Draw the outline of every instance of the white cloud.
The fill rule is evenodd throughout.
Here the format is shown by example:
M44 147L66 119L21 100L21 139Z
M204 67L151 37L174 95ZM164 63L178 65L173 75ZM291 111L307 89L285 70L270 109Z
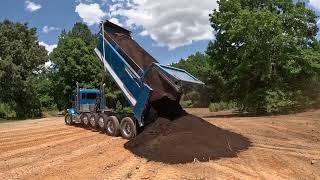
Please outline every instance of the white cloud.
M31 1L27 0L28 1L25 1L26 10L30 11L31 12L37 11L38 10L42 8L41 4L37 4Z
M54 31L59 30L59 28L51 26L49 27L50 26L45 26L42 28L42 32L45 33L49 33L50 31Z
M309 2L312 7L316 9L319 9L320 11L320 0L310 0Z
M148 36L148 31L144 30L145 31L140 32L140 35L143 36Z
M81 3L77 5L75 10L82 19L83 21L84 22L90 26L96 24L97 24L107 16L107 15L108 14L101 10L100 5L96 3L91 4L87 4Z
M57 44L49 45L44 42L40 41L42 42L39 42L39 45L41 45L45 47L45 48L48 52L49 55L53 50L53 49L57 47Z
M120 26L123 26L122 22L121 24L120 21L116 18L112 18L110 19L109 20L109 21Z
M144 36L148 35L156 42L158 46L166 46L170 49L174 49L181 46L188 45L195 41L206 40L210 40L214 39L214 33L209 21L209 13L214 9L219 7L215 0L203 0L199 1L189 0L164 0L160 1L148 0L123 0L116 3L123 3L123 6L118 6L110 11L112 17L121 16L125 17L126 21L123 23L130 28L138 27L142 27L143 29L140 35ZM125 7L120 9L119 7Z

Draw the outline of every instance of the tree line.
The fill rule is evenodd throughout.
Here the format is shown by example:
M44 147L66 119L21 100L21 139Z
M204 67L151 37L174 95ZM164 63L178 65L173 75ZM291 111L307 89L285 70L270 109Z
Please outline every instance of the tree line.
M35 28L29 28L27 24L16 23L6 20L0 23L0 78L1 82L0 91L0 118L26 118L39 117L43 111L61 111L65 110L71 106L71 97L75 94L76 82L79 82L82 88L98 88L102 83L106 83L106 94L108 107L116 109L122 109L127 107L126 100L109 76L104 71L102 66L94 53L94 49L96 45L96 35L91 32L87 25L77 22L69 32L64 31L60 34L57 47L48 55L44 47L40 45L37 39ZM50 65L45 65L48 60Z
M185 94L182 99L182 105L189 107L211 107L218 110L226 108L235 108L241 111L256 113L282 113L295 112L306 109L319 106L320 98L320 43L316 36L318 32L316 13L306 7L304 3L290 0L219 0L219 10L213 10L208 18L216 35L214 40L210 41L205 53L196 53L171 65L180 68L185 69L203 81L207 85L194 87L184 87ZM57 47L48 56L44 47L39 44L35 28L29 28L27 24L16 23L5 19L0 25L0 118L8 118L13 117L20 118L39 117L42 111L59 110L65 110L70 104L70 97L74 93L77 80L85 88L97 88L102 82L106 83L107 105L111 108L122 109L128 105L125 99L109 75L105 73L93 50L96 43L96 35L91 32L87 25L77 22L69 32L64 31L60 34ZM44 65L49 59L51 63L50 67Z
M206 94L204 105L210 102L226 104L230 103L231 107L235 107L241 111L256 113L283 113L294 112L318 106L320 102L320 48L320 43L316 37L318 30L315 12L307 8L303 2L294 3L290 0L219 0L219 11L215 10L210 14L210 22L216 33L216 39L210 42L205 54L196 54L172 66L184 68L192 72L208 85L200 91L187 91L189 95L185 99L193 101L188 104L197 103L202 94Z

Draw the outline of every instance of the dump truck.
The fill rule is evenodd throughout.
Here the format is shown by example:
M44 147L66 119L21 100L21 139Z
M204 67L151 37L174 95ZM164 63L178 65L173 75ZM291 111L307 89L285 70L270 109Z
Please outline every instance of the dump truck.
M117 136L121 133L122 136L127 139L132 139L147 125L153 122L159 116L173 119L180 115L183 110L179 104L182 93L181 87L184 85L203 84L202 82L189 73L184 70L161 64L156 60L133 39L130 31L107 20L101 22L95 52L104 67L105 73L109 73L133 109L133 113L129 113L109 111L105 110L106 101L109 101L105 97L105 85L101 85L100 89L81 89L78 82L76 92L72 107L68 109L65 118L66 125L72 125L80 122L84 127L96 128L106 132L109 136Z

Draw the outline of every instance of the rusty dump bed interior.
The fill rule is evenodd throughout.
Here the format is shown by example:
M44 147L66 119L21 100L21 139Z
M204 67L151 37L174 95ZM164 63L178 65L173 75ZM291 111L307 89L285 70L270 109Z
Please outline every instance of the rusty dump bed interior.
M135 41L129 36L125 34L118 33L114 33L106 32L107 36L116 42L125 53L125 55L127 55L129 59L133 60L141 69L145 69L153 63L157 63L157 61L148 53ZM136 71L136 69L135 65L133 65L129 64L135 69Z
M158 69L152 67L147 73L145 77L144 82L150 86L153 90L152 94L149 100L154 109L159 113L164 116L168 117L178 115L182 110L182 109L179 103L181 96L181 92L175 87L174 83L170 80ZM104 35L107 40L118 47L118 51L125 59L130 66L137 72L146 70L153 63L158 63L158 61L153 57L139 45L136 41L131 38L131 32L123 28L112 23L108 21L104 23L105 34Z

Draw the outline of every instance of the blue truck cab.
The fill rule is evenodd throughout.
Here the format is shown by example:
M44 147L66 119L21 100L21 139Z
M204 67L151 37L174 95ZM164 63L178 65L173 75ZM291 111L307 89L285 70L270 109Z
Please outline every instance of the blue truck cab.
M99 90L97 89L79 89L79 90L76 96L75 96L77 100L73 100L72 107L73 108L68 109L68 114L76 114L81 112L82 113L88 113L96 111L98 111L102 108L99 107L97 110L97 102L100 107L99 101L100 101L101 94Z
M80 94L79 92L80 98L80 111L83 112L91 112L95 110L97 101L100 97L100 93L99 90L95 89L80 89Z

